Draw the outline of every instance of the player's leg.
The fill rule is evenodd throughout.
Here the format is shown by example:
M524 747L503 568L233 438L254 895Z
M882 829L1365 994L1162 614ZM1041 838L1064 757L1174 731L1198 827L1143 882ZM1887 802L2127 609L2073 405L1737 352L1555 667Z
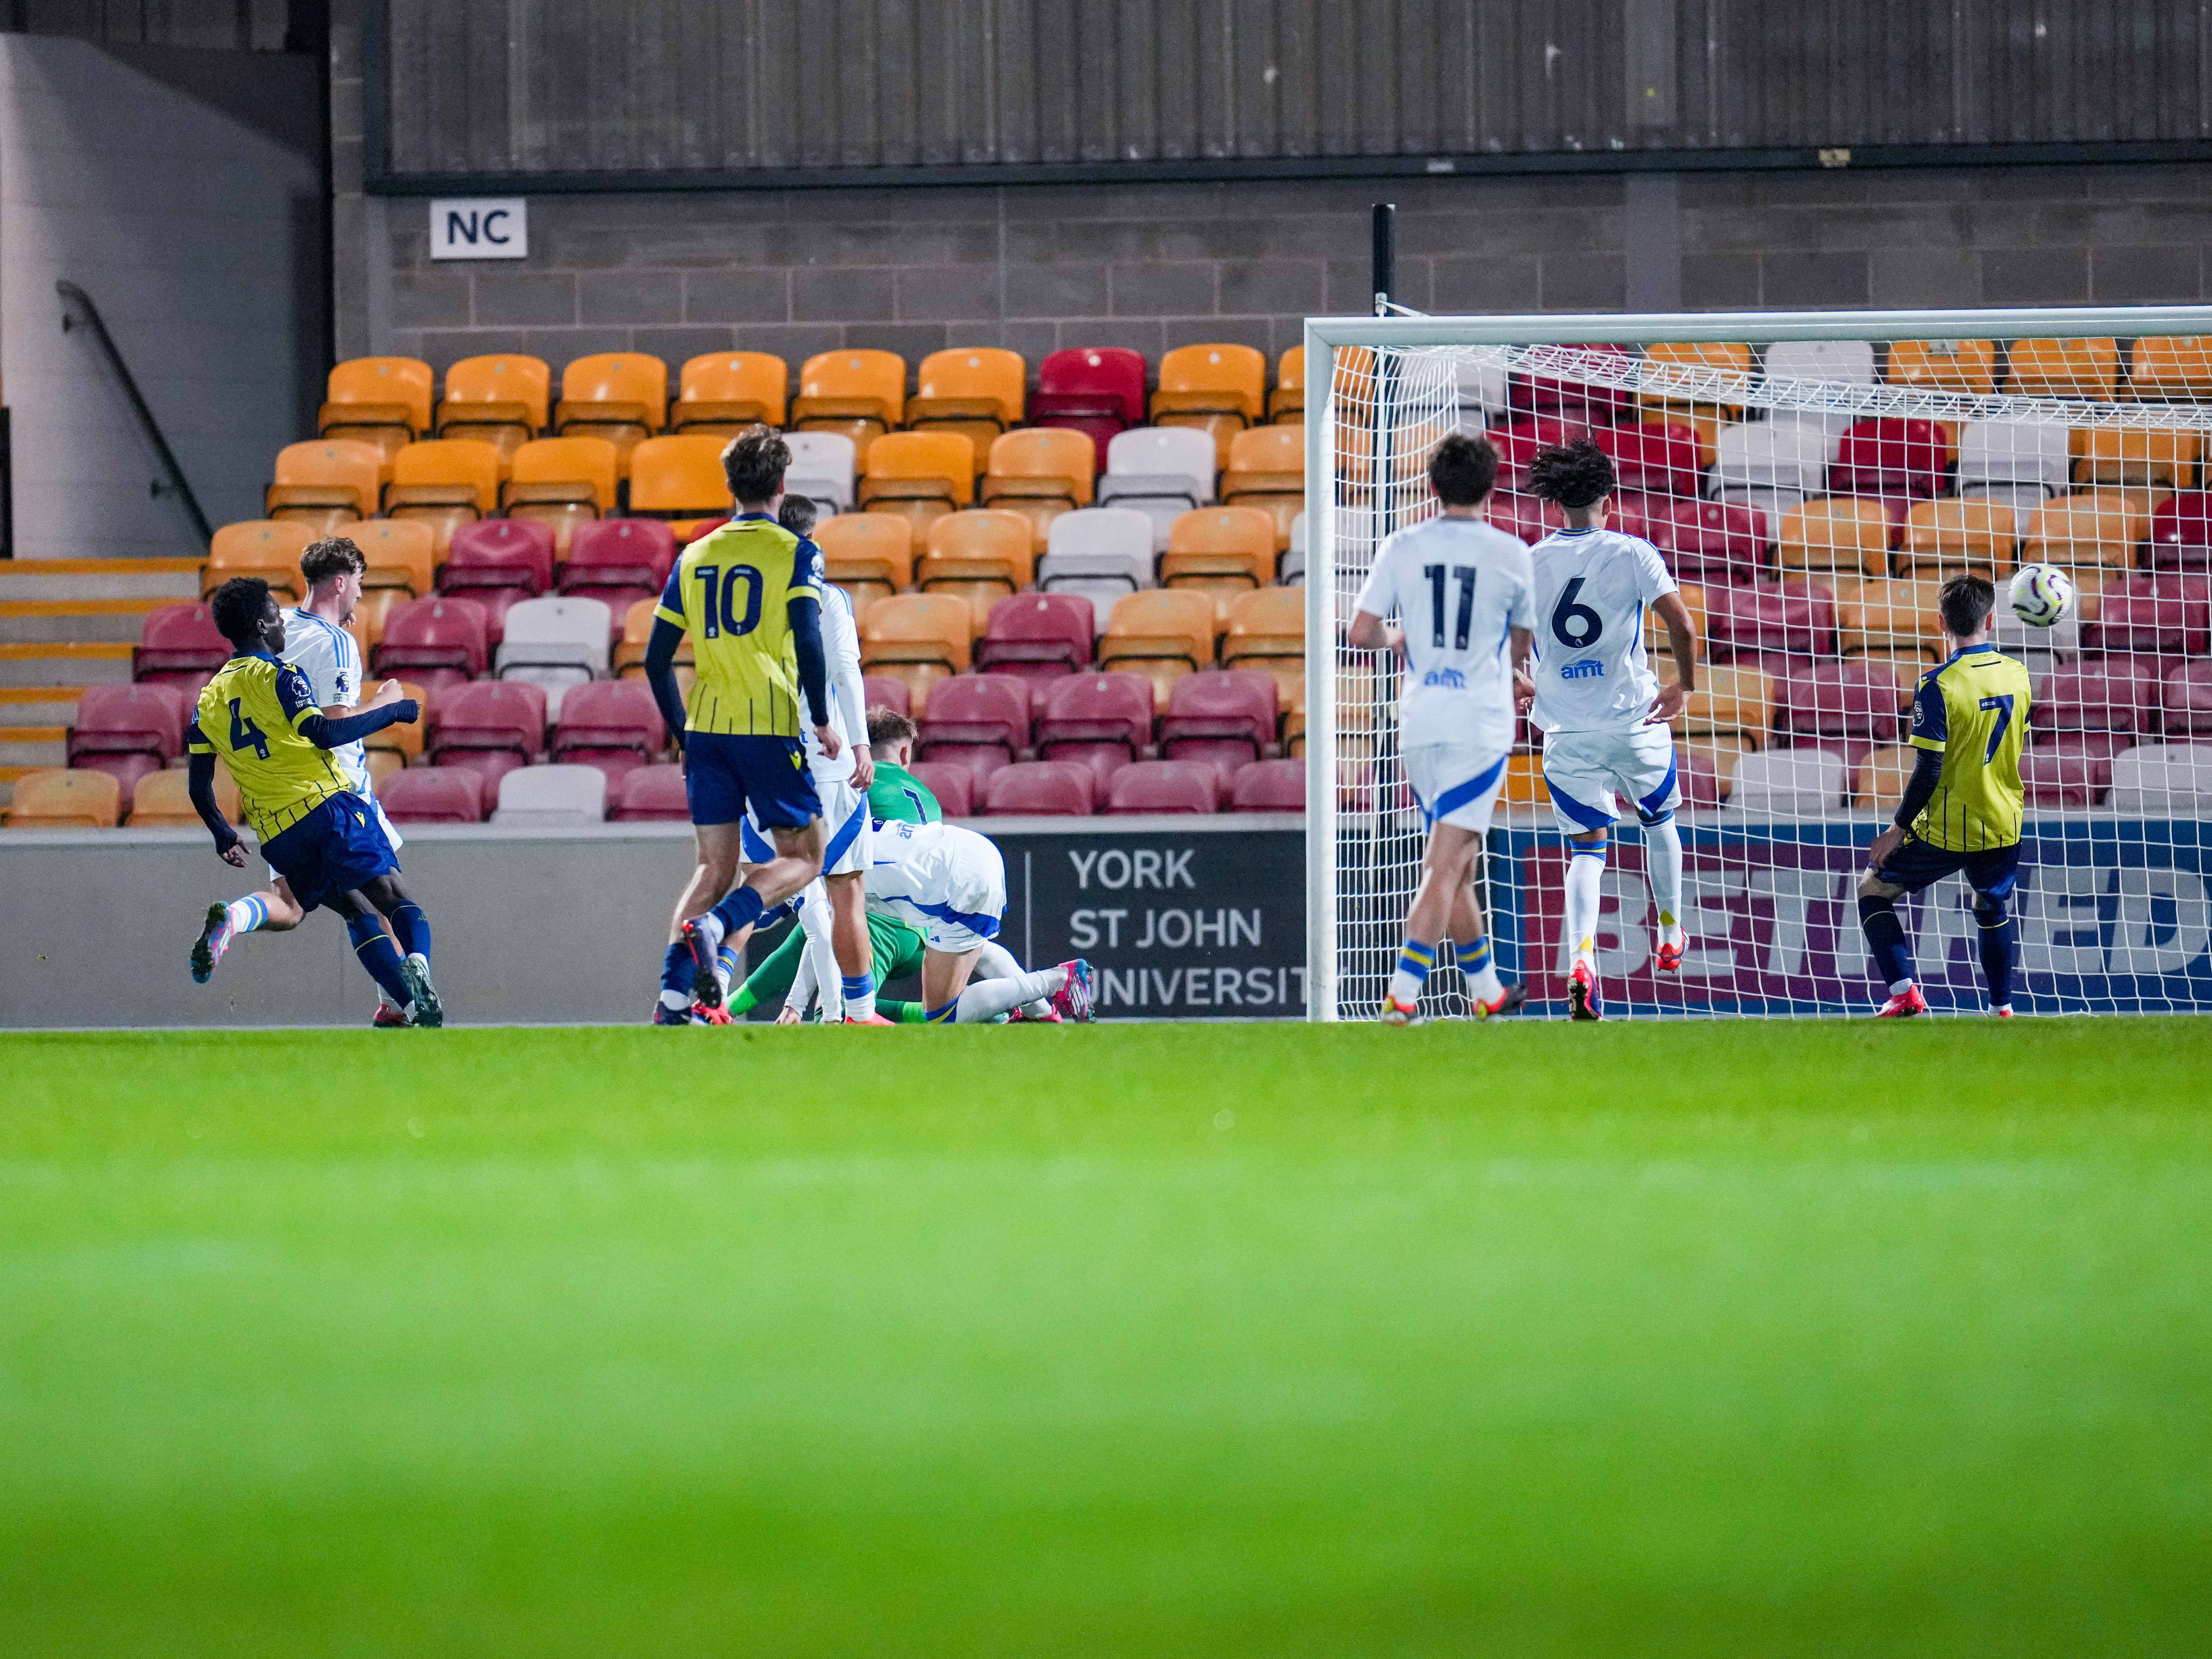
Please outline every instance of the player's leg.
M842 994L845 979L834 943L836 928L825 883L818 878L804 888L800 897L799 916L805 943L805 965L800 976L810 992L819 999L822 1021L826 1024L842 1024L848 1016ZM804 997L796 999L799 1014L805 1014Z
M191 973L195 981L205 983L231 945L241 935L254 931L283 932L295 928L305 917L283 877L274 875L270 887L228 902L211 904L206 913L202 931L190 953Z
M364 891L348 890L330 894L322 901L343 920L358 961L389 1000L404 1007L413 1000L397 944L384 926L377 907Z
M714 972L714 947L721 942L720 933L710 942L704 941L691 925L692 919L703 914L732 886L741 866L741 797L732 810L727 800L715 800L704 810L730 813L714 823L696 822L705 791L695 783L692 789L696 856L695 868L678 902L671 925L654 1021L657 1024L691 1024L694 997L705 1004L710 987L714 1000L708 1006L720 1006L721 989ZM701 763L702 757L687 763L687 783L691 765ZM742 934L736 944L742 956Z
M872 908L867 917L872 939L872 949L880 985L920 974L927 949L922 935L905 922ZM877 1005L878 1014L892 1024L920 1024L927 1022L927 1007L923 1002L896 1000L879 997Z
M1571 1017L1582 1021L1602 1019L1595 940L1600 914L1609 829L1620 812L1613 786L1613 734L1553 732L1547 735L1544 755L1545 776L1557 824L1566 838L1570 854L1565 884L1564 939L1568 952L1568 997Z
M921 975L924 1003L928 1024L954 1024L958 1013L958 1001L970 980L977 953L973 942L957 950L941 949L933 939L925 953Z
M1449 934L1454 944L1455 959L1467 980L1475 1018L1483 1019L1513 1012L1525 1004L1528 994L1525 984L1505 985L1498 975L1485 915L1474 880L1482 864L1480 849L1469 863L1467 883L1455 894Z
M843 1018L858 1024L878 1022L873 954L865 903L864 871L856 869L823 878L830 917L830 940L840 972Z
M725 1000L732 1014L748 1014L753 1008L782 1000L792 988L809 942L804 928L794 927L757 969L732 991L724 977ZM718 952L717 974L721 979L721 958L734 958L735 955L726 940Z
M690 954L693 966L690 979L697 1001L710 1012L720 1006L721 985L714 969L722 946L729 942L741 953L750 933L768 909L798 893L819 874L826 838L821 819L815 816L796 827L770 826L775 856L745 869L744 879L717 903L679 923L678 944Z
M995 939L988 939L980 947L974 977L978 980L1001 980L1021 975L1025 971L1012 953ZM1040 997L1017 1006L1013 1012L1024 1018L1048 1021L1058 1018L1052 1012L1048 998Z
M382 875L366 884L361 890L389 925L401 957L403 975L410 995L404 1006L409 1024L434 1029L443 1025L442 1004L430 975L431 929L426 915L392 874Z
M1677 757L1671 733L1664 725L1646 725L1630 734L1629 750L1633 765L1621 781L1636 803L1638 815L1645 832L1646 871L1657 915L1656 969L1668 973L1679 968L1687 938L1682 926L1683 850L1674 814L1680 803Z
M2018 926L2008 902L2016 884L2019 848L2016 842L2012 847L1979 856L1966 872L1973 894L1973 913L1977 922L1979 957L1989 992L1990 1014L2011 1018L2012 981L2018 957Z
M1458 891L1468 885L1480 837L1470 830L1441 821L1431 829L1423 858L1421 878L1406 921L1400 957L1389 985L1382 1018L1388 1024L1407 1024L1418 1018L1418 1005L1423 987L1437 958L1439 945L1449 931Z
M1887 987L1887 1000L1879 1012L1882 1018L1905 1018L1926 1012L1926 1005L1916 984L1914 962L1895 902L1909 890L1904 884L1883 879L1873 870L1863 876L1857 889L1857 909L1876 977Z

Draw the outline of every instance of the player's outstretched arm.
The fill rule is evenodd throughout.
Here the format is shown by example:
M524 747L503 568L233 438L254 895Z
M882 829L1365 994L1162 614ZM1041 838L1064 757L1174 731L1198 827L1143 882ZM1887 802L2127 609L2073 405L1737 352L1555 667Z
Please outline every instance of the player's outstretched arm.
M1677 591L1658 596L1651 607L1667 626L1670 652L1678 671L1674 685L1661 687L1649 720L1653 723L1668 723L1681 713L1696 688L1696 631L1694 621Z
M338 720L331 720L319 709L296 721L297 729L308 741L325 750L336 750L394 724L411 724L420 718L420 704L411 698L401 698Z
M188 759L187 786L190 800L213 837L218 855L235 867L244 867L247 861L240 844L240 839L224 817L215 795L213 782L216 757L211 753L193 753Z
M662 616L657 617L647 645L645 663L647 681L671 738L681 746L688 719L674 670L675 657L684 637L684 628Z

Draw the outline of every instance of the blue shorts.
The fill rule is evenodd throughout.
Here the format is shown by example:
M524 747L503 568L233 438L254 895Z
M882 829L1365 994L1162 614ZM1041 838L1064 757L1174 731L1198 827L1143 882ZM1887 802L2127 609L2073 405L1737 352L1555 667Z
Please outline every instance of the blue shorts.
M1915 893L1952 874L1963 872L1973 891L2002 900L2010 895L2017 880L2021 848L2018 842L1977 851L1958 851L1939 848L1910 836L1873 872L1877 879Z
M750 803L755 817L763 828L800 829L822 815L819 799L799 738L690 732L684 735L684 772L691 822L703 826L732 823L744 817Z
M262 851L270 866L283 877L303 911L313 911L336 896L354 890L380 876L397 872L400 867L373 804L351 793L342 792L325 799L307 816L262 845Z

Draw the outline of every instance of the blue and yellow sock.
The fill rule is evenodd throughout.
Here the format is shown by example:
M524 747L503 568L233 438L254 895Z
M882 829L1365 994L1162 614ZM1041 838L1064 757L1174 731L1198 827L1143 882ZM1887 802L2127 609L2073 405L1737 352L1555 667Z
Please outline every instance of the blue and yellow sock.
M1910 948L1893 896L1861 896L1857 902L1863 930L1869 946L1878 978L1884 981L1891 995L1901 994L1914 981L1914 969Z
M404 1009L412 1000L403 973L399 951L375 915L368 912L347 921L347 928L357 957L393 1006Z
M1486 934L1466 943L1455 942L1455 955L1472 993L1486 1003L1496 1001L1504 988L1494 970L1492 945L1489 937Z
M2017 957L2018 930L2016 922L2002 901L1978 896L1973 910L1978 922L1980 960L1988 984L1991 1008L2009 1007L2011 1001L2011 981Z
M748 886L740 886L726 896L708 913L721 925L724 938L758 924L765 907L759 893Z
M1403 943L1398 963L1390 981L1389 994L1390 1000L1402 1008L1417 1006L1421 990L1437 958L1438 945L1409 937Z
M431 930L425 914L412 900L403 900L391 913L387 920L403 955L421 955L427 960L431 953Z
M958 1002L957 997L953 1001L938 1008L927 1011L924 1023L933 1024L951 1024L955 1022L957 1014Z
M662 1006L672 1011L688 1010L692 1006L695 965L690 946L680 940L666 947L659 1000Z

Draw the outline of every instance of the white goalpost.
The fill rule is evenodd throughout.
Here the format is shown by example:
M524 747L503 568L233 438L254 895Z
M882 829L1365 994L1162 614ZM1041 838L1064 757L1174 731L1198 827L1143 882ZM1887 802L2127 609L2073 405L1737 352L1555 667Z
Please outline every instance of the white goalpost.
M1425 475L1429 451L1451 430L1485 430L1501 454L1491 520L1533 543L1562 521L1520 488L1539 445L1590 435L1611 453L1621 482L1612 523L1658 547L1698 625L1697 689L1674 732L1681 781L1687 953L1679 973L1656 972L1637 819L1617 824L1597 948L1613 1016L1863 1014L1876 999L1851 890L1912 769L1904 722L1919 673L1942 659L1935 594L1948 576L1975 570L1997 586L1996 644L2032 674L2014 1004L2023 1013L2212 1010L2212 933L2204 846L2212 799L2212 307L2035 311L1310 319L1306 324L1307 896L1309 1018L1367 1018L1377 1013L1417 879L1425 830L1397 754L1395 662L1345 643L1352 603L1383 538L1436 512ZM1528 983L1532 1014L1565 1010L1559 931L1565 851L1543 787L1540 738L1522 723L1478 881L1503 977ZM1954 879L1900 905L1928 1000L1940 1012L1982 1006L1972 917ZM2055 624L2031 626L2007 602L2014 573L2046 564L2066 574L2075 598ZM1468 1012L1448 946L1423 1004L1431 1015ZM1648 647L1662 678L1674 669L1656 623Z

